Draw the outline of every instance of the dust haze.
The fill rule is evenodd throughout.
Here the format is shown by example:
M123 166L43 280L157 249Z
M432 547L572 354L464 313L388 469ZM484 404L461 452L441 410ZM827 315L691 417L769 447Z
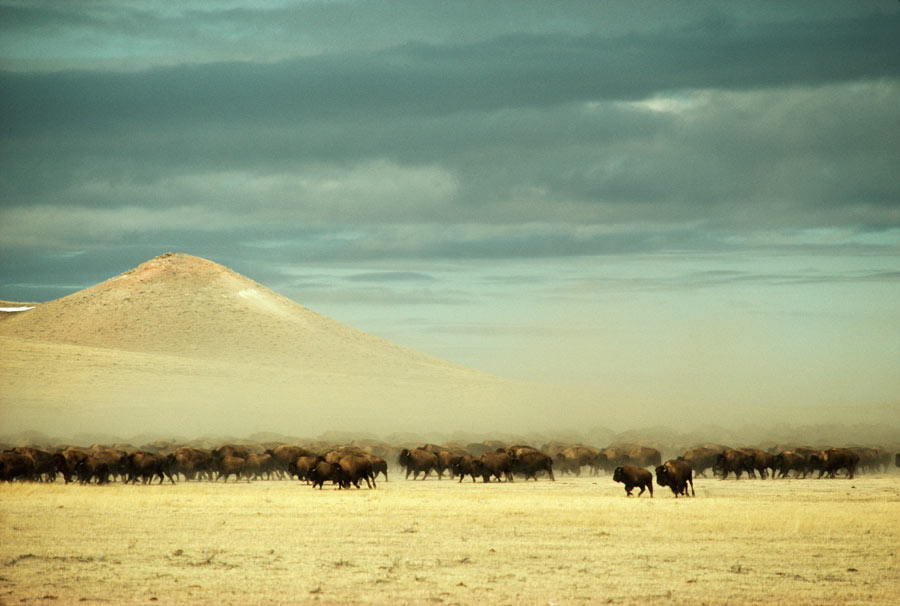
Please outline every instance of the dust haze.
M541 443L558 440L601 446L616 441L640 441L676 447L703 442L742 444L776 443L900 445L900 404L878 406L756 407L704 403L672 405L660 398L614 392L605 382L541 377L531 381L510 379L455 364L361 332L311 311L222 266L200 258L167 253L103 283L26 311L4 313L0 323L0 439L10 443L36 436L59 441L128 441L136 438L157 439L268 435L309 439L325 435L410 441L490 438ZM653 393L644 387L635 393Z

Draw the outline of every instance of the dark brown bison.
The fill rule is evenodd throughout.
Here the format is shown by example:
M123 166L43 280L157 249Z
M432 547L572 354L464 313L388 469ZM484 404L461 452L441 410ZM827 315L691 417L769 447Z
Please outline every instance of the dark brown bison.
M653 477L650 471L643 468L630 465L617 467L613 473L613 481L624 484L627 496L631 497L633 488L640 487L639 497L643 494L645 490L648 490L652 499L653 495Z
M75 470L79 483L84 484L88 484L95 480L99 484L105 484L109 483L111 474L108 463L103 459L94 455L89 455L77 463Z
M13 449L14 452L28 457L32 459L34 466L34 479L41 482L45 481L50 482L54 482L57 474L57 469L51 453L34 447L20 447Z
M900 453L896 453L895 458L895 466L899 468L900 468Z
M222 477L225 483L230 475L234 475L237 482L240 479L244 471L246 464L246 459L240 457L225 455L218 460L216 481Z
M246 460L249 454L249 450L243 446L224 444L212 450L211 453L214 459L220 460L227 456L242 458Z
M484 482L489 482L491 477L496 477L499 482L504 478L508 481L513 481L511 470L511 458L503 448L495 452L489 452L482 454L481 458L482 464L482 477Z
M243 472L248 479L254 479L261 480L264 476L271 481L272 473L276 471L276 465L274 460L270 454L260 454L250 453L245 461L245 464Z
M0 452L0 481L11 482L15 480L24 480L31 481L35 479L35 468L33 459L23 454L12 451Z
M714 468L716 464L717 456L723 451L716 448L704 446L700 446L689 449L682 455L682 459L689 463L697 476L701 475L706 477L705 470Z
M345 481L344 470L337 462L333 463L328 462L320 455L308 472L308 477L311 482L314 489L318 486L320 490L323 488L324 482L329 481L336 485L340 488L344 487Z
M419 450L425 450L431 452L437 456L440 452L446 451L446 448L443 447L436 444L428 443L416 449Z
M343 446L326 451L322 456L328 462L333 463L338 462L344 457L349 455L367 458L371 465L373 473L373 478L380 473L384 475L386 482L388 476L387 463L384 459L368 452L360 447L350 445Z
M807 468L807 457L798 452L792 451L783 451L775 456L775 464L778 478L786 478L789 472L793 471L795 479L802 474L805 475ZM773 473L773 478L776 477L776 473Z
M555 481L553 470L553 461L551 457L540 451L535 450L523 452L510 460L510 466L512 473L522 474L525 480L532 478L537 482L537 474L541 472L546 472L551 481Z
M271 449L267 449L265 453L271 456L277 469L283 472L291 473L291 465L301 456L308 456L317 457L316 453L302 447L293 445L280 445Z
M201 478L205 476L210 482L213 478L212 473L214 469L214 459L211 451L187 446L176 449L173 453L172 471L173 475L182 474L186 481Z
M115 478L121 478L124 482L127 473L126 460L128 454L125 451L113 448L97 449L91 456L98 460L106 464L109 475Z
M173 485L175 482L170 470L172 460L165 455L143 451L137 451L127 455L123 464L125 482L136 483L139 477L144 484L151 483L154 477L159 477L161 485L167 476Z
M469 455L462 455L454 464L454 473L459 476L459 482L462 482L466 475L470 475L474 483L477 477L482 477L483 473L483 464L480 458Z
M351 483L358 489L360 488L359 481L364 479L369 489L376 487L372 465L370 460L365 456L352 454L343 456L337 463L342 471L342 485L347 488Z
M451 478L456 476L453 467L456 460L461 456L449 451L443 450L437 454L437 464L435 468L439 480L442 479L444 471L449 471Z
M819 450L814 448L804 446L802 447L796 447L789 450L802 456L804 460L802 471L802 477L805 478L811 473L817 470L813 466L818 464L813 461L813 456L818 454Z
M744 451L728 448L717 455L714 471L721 475L721 479L726 479L729 473L734 473L736 479L740 479L741 475L745 472L755 478L753 457Z
M848 474L848 480L853 478L859 463L859 455L851 450L844 448L832 448L820 452L816 455L813 455L817 460L820 471L818 478L821 478L826 472L831 479L836 478L836 473L842 469L846 470Z
M774 474L775 462L775 455L763 451L759 449L748 448L738 449L747 456L747 461L750 468L749 472L751 477L755 477L755 473L759 473L760 478L764 479L768 476L767 471L771 469Z
M308 474L310 470L314 465L317 459L317 456L301 455L292 463L288 466L288 471L291 476L295 476L299 480L309 482Z
M68 447L54 453L53 458L54 463L57 469L63 476L66 484L77 478L76 473L76 467L78 462L86 458L88 454L85 450L78 448Z
M402 449L398 457L398 462L400 466L406 468L406 479L408 479L411 472L414 480L416 479L419 473L423 474L422 479L424 480L432 470L438 466L438 455L428 450L418 448L411 451L407 449Z
M347 446L341 446L324 451L321 455L326 462L332 463L336 463L343 457L350 454L362 456L363 452L362 450L355 447Z
M665 464L656 467L657 485L670 487L676 498L680 495L688 496L687 487L689 484L691 488L691 495L695 496L692 479L693 475L691 466L684 460L668 460Z
M379 473L383 475L385 481L388 481L388 466L386 460L379 456L367 453L365 456L368 458L372 466L373 476L373 482Z
M541 452L536 448L529 445L518 444L518 445L509 446L503 449L510 457L514 459L517 457L530 452Z

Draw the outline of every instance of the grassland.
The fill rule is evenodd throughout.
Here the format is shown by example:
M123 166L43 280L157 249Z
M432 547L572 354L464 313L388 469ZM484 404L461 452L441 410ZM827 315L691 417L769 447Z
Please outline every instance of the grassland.
M623 488L607 477L490 485L431 480L379 482L377 490L316 491L295 482L190 483L144 486L93 486L18 484L0 486L0 603L49 604L571 604L897 604L900 593L900 474L843 480L726 481L698 479L696 499L677 499L658 488L655 498L626 499Z

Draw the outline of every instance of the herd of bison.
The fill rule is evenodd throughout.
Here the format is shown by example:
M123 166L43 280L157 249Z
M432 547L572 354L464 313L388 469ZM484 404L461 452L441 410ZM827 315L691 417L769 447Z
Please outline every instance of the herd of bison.
M444 477L499 482L544 477L555 481L555 474L611 474L614 481L623 484L629 497L635 487L653 496L653 472L659 486L669 487L676 497L694 495L693 478L700 476L765 478L852 477L858 472L881 472L889 470L892 462L900 468L900 455L879 447L832 448L774 447L766 451L750 448L737 449L711 444L690 448L681 455L663 462L659 449L633 444L615 445L602 449L551 443L540 449L525 445L509 445L495 441L400 448L376 441L357 441L345 446L310 444L306 446L280 444L224 445L208 448L159 442L136 448L129 445L54 448L20 447L4 449L0 456L0 481L54 482L61 476L65 483L104 484L114 481L133 483L192 481L263 480L293 478L320 489L328 482L339 488L367 486L375 489L378 475L387 481L389 461L405 473L406 480L424 479L433 473L439 480Z

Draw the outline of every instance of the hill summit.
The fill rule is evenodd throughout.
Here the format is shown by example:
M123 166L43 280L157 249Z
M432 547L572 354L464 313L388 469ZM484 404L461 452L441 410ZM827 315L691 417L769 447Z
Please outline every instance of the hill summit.
M151 259L128 271L94 286L15 314L0 322L0 335L50 342L135 352L273 364L353 374L368 374L372 367L386 364L395 368L425 367L461 373L467 370L444 361L400 346L352 328L312 311L213 261L185 254L170 252Z
M545 412L538 406L522 408L531 391L512 382L400 346L325 317L215 262L185 254L165 253L104 282L29 310L0 314L0 425L9 432L35 430L62 436L76 432L132 435L147 432L198 435L278 431L310 436L326 430L381 432L499 428L512 429L544 420Z

